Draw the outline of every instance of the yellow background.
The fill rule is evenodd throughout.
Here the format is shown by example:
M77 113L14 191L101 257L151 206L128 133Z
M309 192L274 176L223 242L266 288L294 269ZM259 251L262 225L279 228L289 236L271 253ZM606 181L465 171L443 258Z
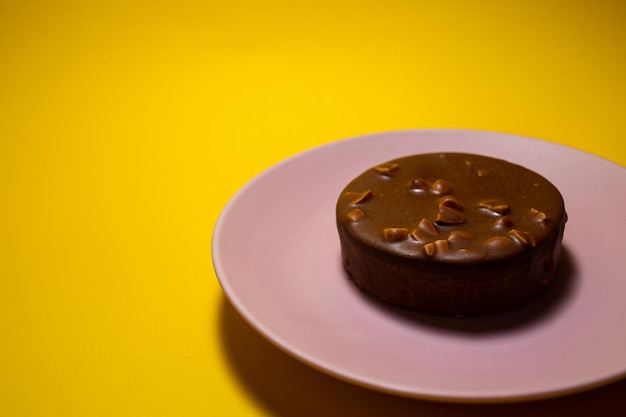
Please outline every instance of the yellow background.
M210 246L214 222L230 197L256 174L291 155L341 138L388 130L427 127L473 128L514 133L569 145L626 165L626 3L618 1L373 1L369 0L241 1L38 1L0 0L0 416L211 416L432 415L502 415L544 410L591 410L626 394L624 382L575 396L538 403L495 406L455 406L398 398L356 387L314 371L274 348L247 326L226 301L212 269Z

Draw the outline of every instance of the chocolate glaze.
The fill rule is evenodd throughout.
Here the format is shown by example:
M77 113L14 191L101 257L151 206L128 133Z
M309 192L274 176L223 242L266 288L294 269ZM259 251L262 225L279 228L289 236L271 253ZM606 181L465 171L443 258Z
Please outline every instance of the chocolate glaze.
M383 163L364 172L347 185L338 198L336 215L345 269L358 286L392 304L412 309L447 315L466 315L490 313L514 307L545 287L554 274L558 262L564 227L567 217L562 196L555 186L542 176L523 167L498 159L477 155L457 153L435 153L410 156Z

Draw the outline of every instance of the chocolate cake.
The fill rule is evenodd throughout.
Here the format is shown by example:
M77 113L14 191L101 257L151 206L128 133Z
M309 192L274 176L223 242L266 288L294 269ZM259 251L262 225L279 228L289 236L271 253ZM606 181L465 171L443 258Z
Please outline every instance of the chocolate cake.
M559 260L562 238L567 217L562 196L556 187L541 175L523 167L500 159L464 153L434 153L409 156L382 163L364 172L348 184L337 199L336 216L344 268L351 279L362 289L395 306L436 314L460 316L495 313L516 307L544 289L553 279Z

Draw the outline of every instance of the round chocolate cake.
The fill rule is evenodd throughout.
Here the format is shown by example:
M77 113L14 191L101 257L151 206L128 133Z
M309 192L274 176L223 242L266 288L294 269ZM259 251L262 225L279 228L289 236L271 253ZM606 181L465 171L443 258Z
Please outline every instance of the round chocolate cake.
M490 157L460 153L437 153L408 156L383 163L364 172L347 185L338 198L336 216L344 267L350 278L362 289L395 306L436 314L461 316L494 313L514 308L542 290L552 281L558 265L562 238L567 217L562 196L556 187L541 175L518 165Z

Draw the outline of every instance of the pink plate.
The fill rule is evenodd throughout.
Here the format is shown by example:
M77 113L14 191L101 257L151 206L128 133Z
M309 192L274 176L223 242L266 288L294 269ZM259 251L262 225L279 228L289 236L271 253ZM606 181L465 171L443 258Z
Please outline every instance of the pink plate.
M322 146L292 157L261 174L241 190L224 209L215 227L212 250L214 268L224 292L243 317L271 342L311 366L352 383L398 395L444 401L469 402L505 402L551 397L596 387L626 375L626 331L622 328L626 318L626 168L567 146L501 133L460 130L410 130L368 135ZM382 304L357 290L342 270L335 221L335 204L339 193L350 180L372 165L405 155L441 151L469 152L498 157L527 167L547 177L563 192L569 217L564 236L564 254L559 280L549 290L518 310L505 314L475 318L442 318L398 310Z

